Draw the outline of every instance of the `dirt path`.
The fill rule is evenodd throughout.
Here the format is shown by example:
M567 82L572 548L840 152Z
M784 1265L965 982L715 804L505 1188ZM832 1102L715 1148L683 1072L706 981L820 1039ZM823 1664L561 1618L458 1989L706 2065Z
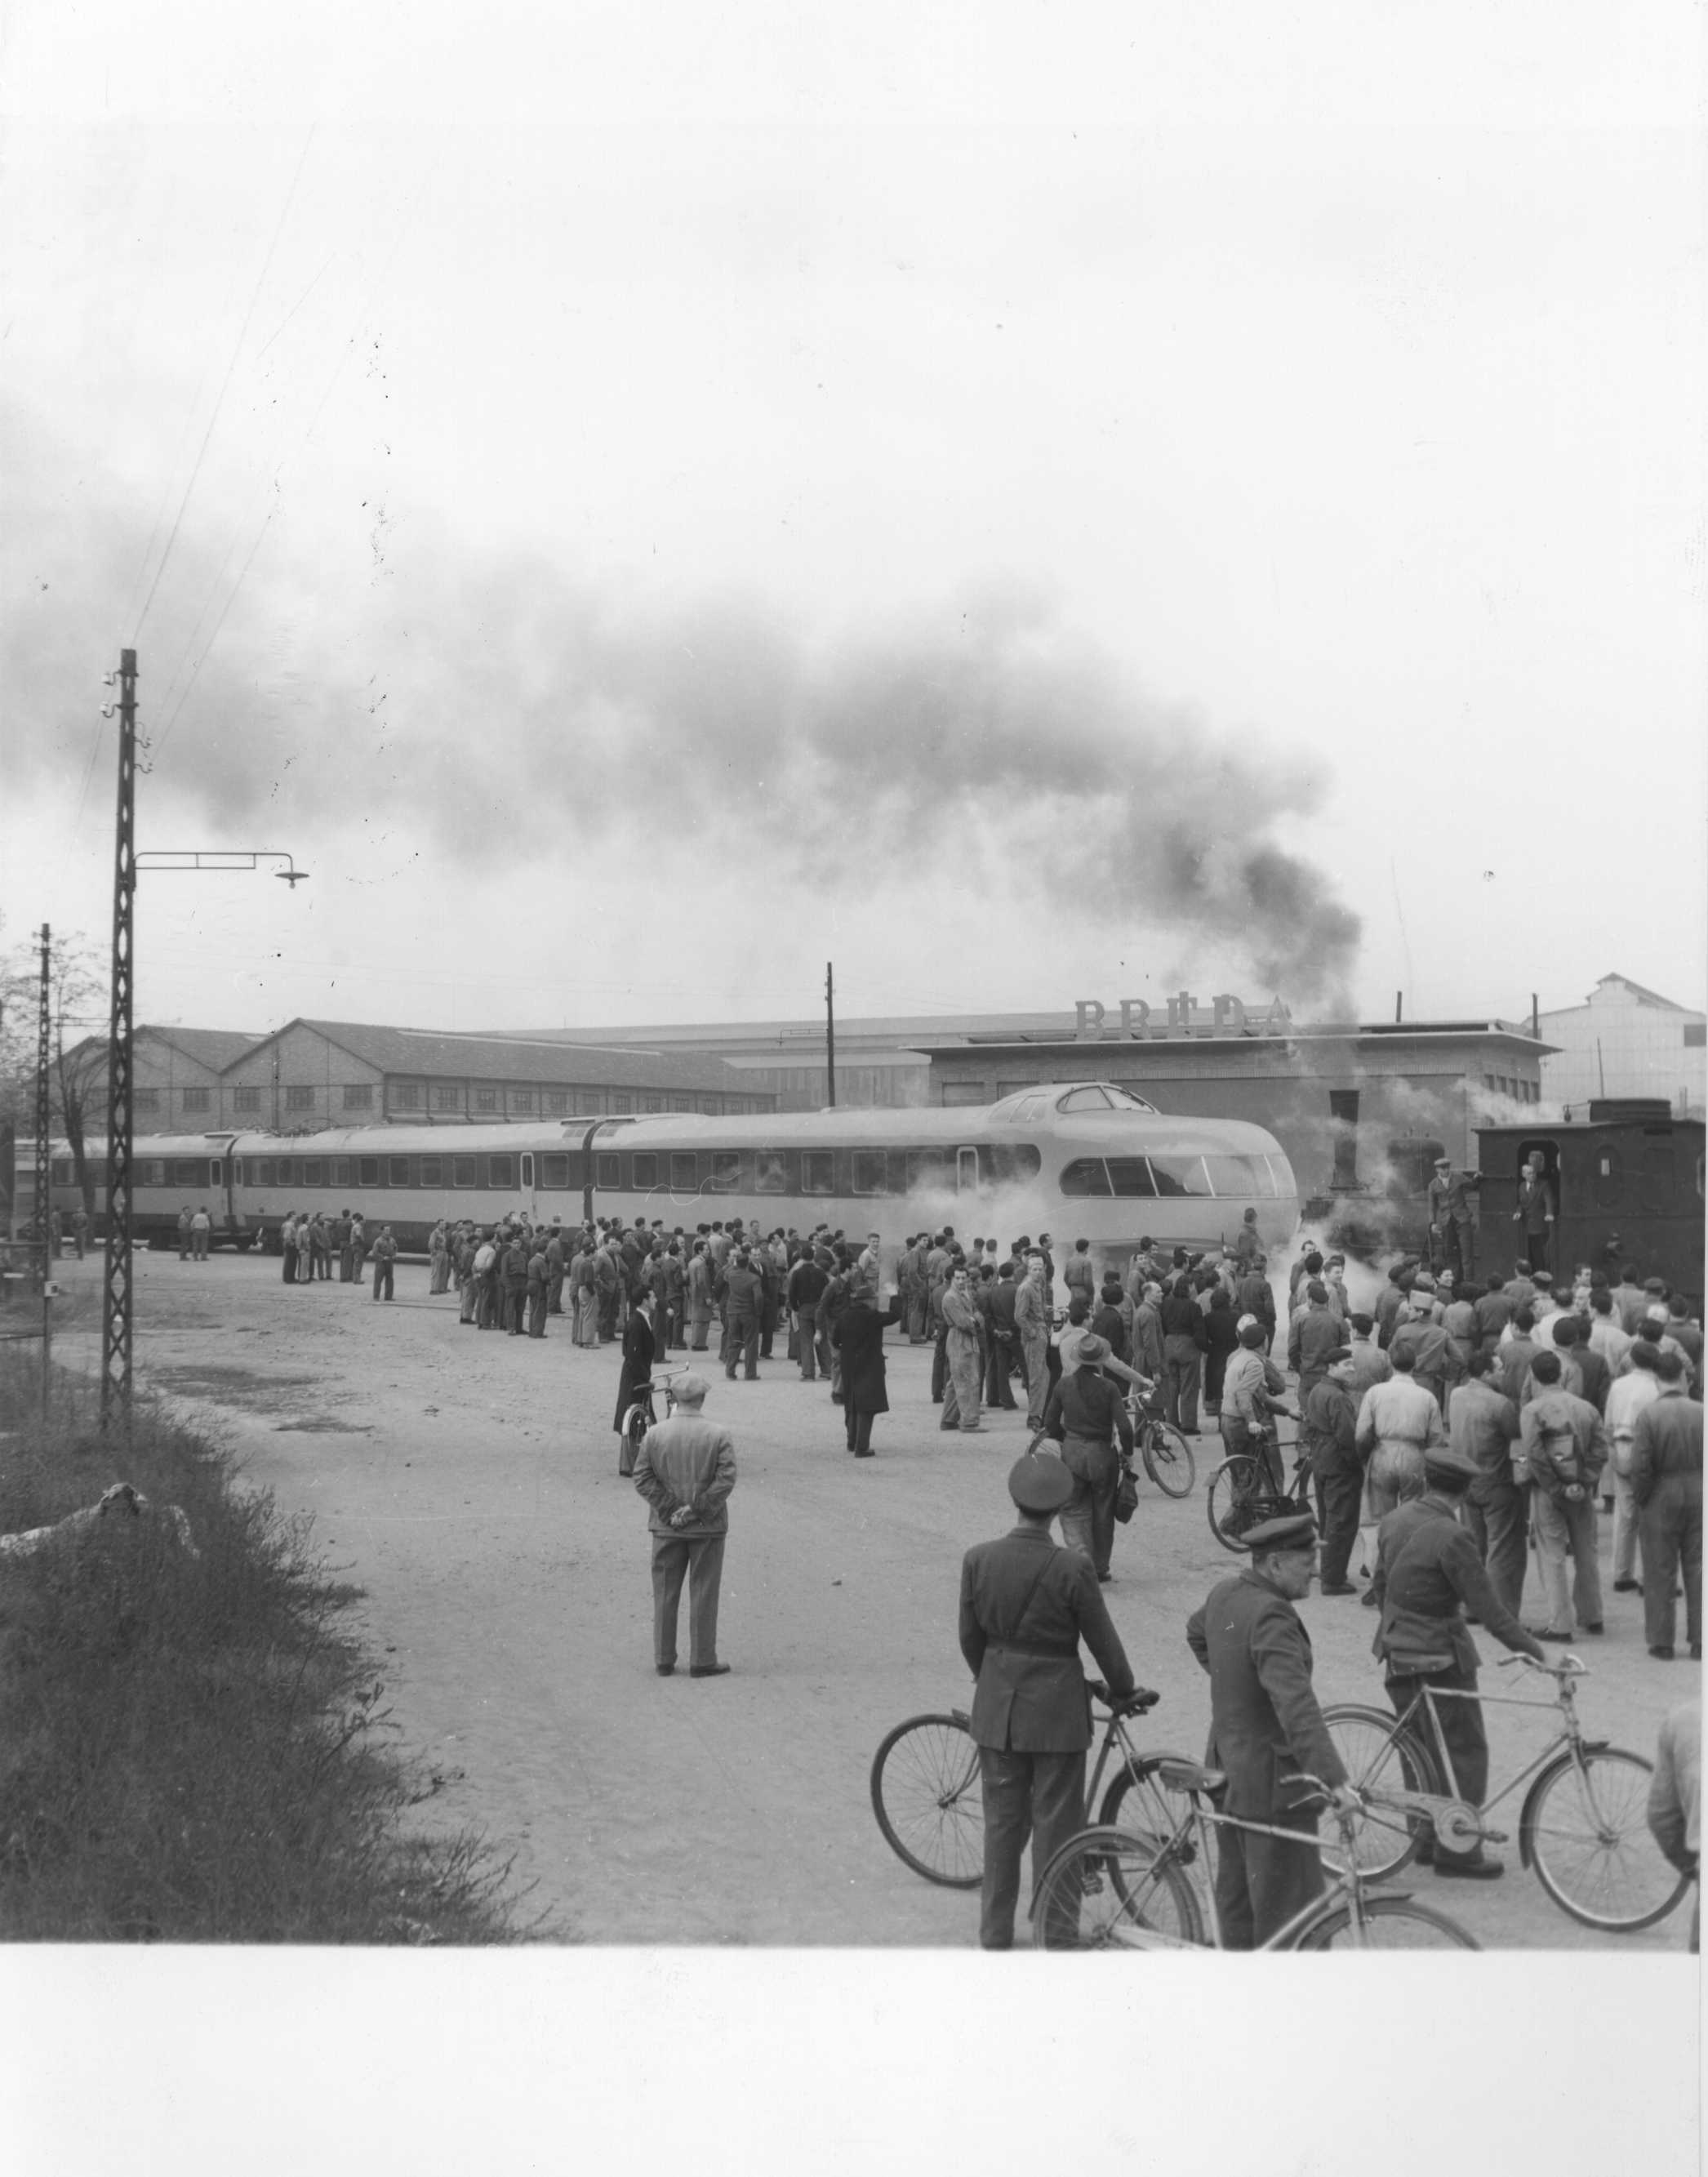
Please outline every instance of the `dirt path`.
M739 1469L724 1577L720 1645L733 1674L707 1683L652 1674L645 1506L614 1469L615 1349L581 1352L556 1318L543 1344L461 1328L454 1298L429 1299L424 1265L401 1265L393 1305L337 1283L287 1289L275 1263L222 1257L199 1266L164 1255L138 1258L138 1380L226 1426L254 1482L313 1517L327 1555L366 1589L365 1618L406 1742L446 1781L434 1807L513 1848L534 1904L566 1938L596 1942L969 1945L976 1937L976 1897L926 1885L892 1856L871 1818L865 1779L874 1747L893 1721L969 1697L954 1630L960 1553L1010 1524L1003 1476L1026 1440L1023 1418L1008 1414L973 1440L938 1434L924 1350L890 1353L892 1413L876 1426L876 1459L854 1463L842 1448L840 1410L778 1356L755 1387L716 1379L709 1409L734 1428ZM1200 1752L1209 1714L1205 1683L1182 1642L1183 1621L1231 1563L1208 1536L1201 1488L1176 1505L1142 1481L1138 1515L1119 1536L1110 1605L1139 1678L1164 1692L1147 1743ZM1609 1596L1609 1629L1581 1700L1587 1722L1621 1743L1651 1752L1662 1713L1696 1684L1696 1671L1647 1659L1636 1597ZM1615 1943L1575 1927L1519 1868L1514 1843L1504 1881L1477 1891L1417 1880L1489 1945L1677 1949L1683 1936L1673 1924ZM1382 1703L1367 1610L1314 1596L1305 1604L1323 1698ZM1534 1736L1514 1710L1489 1710L1496 1778L1508 1776ZM64 1267L68 1282L99 1286L95 1263Z

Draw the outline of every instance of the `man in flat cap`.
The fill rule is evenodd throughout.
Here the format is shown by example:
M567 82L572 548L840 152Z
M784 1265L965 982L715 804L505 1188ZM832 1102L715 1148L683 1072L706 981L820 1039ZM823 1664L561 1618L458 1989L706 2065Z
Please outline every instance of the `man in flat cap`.
M1453 1270L1456 1284L1464 1284L1473 1274L1474 1220L1470 1196L1479 1175L1454 1170L1450 1159L1443 1154L1434 1160L1432 1177L1427 1192L1432 1256L1438 1244L1443 1266Z
M1050 1522L1074 1494L1074 1478L1059 1459L1047 1454L1022 1456L1008 1475L1008 1489L1020 1517L1008 1535L969 1549L962 1565L958 1629L962 1653L978 1679L971 1711L971 1733L980 1749L985 1828L985 1858L980 1940L985 1950L1011 1949L1023 1851L1030 1836L1035 1871L1084 1825L1085 1755L1091 1737L1089 1698L1078 1658L1080 1640L1090 1649L1113 1702L1122 1705L1135 1694L1133 1677L1086 1556L1051 1541Z
M690 1677L700 1679L727 1674L730 1667L718 1659L717 1640L721 1571L728 1525L727 1501L737 1480L733 1443L728 1432L706 1419L701 1410L710 1386L703 1377L691 1373L679 1379L675 1391L678 1411L647 1431L633 1474L636 1487L649 1503L654 1615L655 1669L661 1678L675 1671L679 1607L685 1576L690 1585Z
M1327 1356L1325 1374L1301 1403L1301 1439L1310 1460L1323 1530L1320 1591L1325 1596L1345 1596L1357 1591L1346 1576L1351 1550L1357 1536L1362 1498L1363 1469L1356 1439L1359 1400L1355 1389L1356 1375L1350 1346L1341 1345Z
M1464 1618L1466 1610L1507 1648L1545 1661L1545 1651L1508 1607L1492 1581L1470 1528L1461 1523L1461 1506L1482 1470L1471 1454L1441 1443L1424 1451L1424 1492L1387 1514L1379 1526L1374 1589L1381 1614L1373 1646L1385 1669L1388 1694L1397 1714L1404 1714L1426 1686L1448 1695L1434 1705L1435 1719L1454 1771L1443 1782L1450 1794L1480 1807L1487 1785L1487 1743L1476 1691L1479 1656ZM1502 1874L1502 1863L1484 1854L1479 1841L1469 1852L1453 1852L1430 1836L1417 1854L1443 1875L1489 1879ZM1419 1732L1426 1745L1434 1743L1433 1732Z
M1212 1721L1205 1761L1227 1776L1223 1811L1238 1819L1297 1831L1299 1841L1229 1827L1220 1830L1214 1894L1225 1948L1258 1948L1322 1892L1324 1880L1316 1839L1320 1799L1307 1786L1283 1782L1284 1778L1307 1773L1329 1787L1337 1805L1357 1804L1312 1689L1311 1642L1293 1604L1307 1593L1316 1571L1316 1529L1308 1513L1268 1520L1247 1530L1250 1566L1218 1585L1187 1625L1187 1641L1210 1678Z

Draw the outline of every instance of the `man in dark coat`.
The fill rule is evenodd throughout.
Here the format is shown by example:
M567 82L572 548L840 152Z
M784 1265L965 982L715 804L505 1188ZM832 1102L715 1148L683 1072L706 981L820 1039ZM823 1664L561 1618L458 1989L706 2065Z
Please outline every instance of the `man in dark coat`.
M992 1407L1014 1410L1016 1403L1012 1386L1012 1373L1020 1347L1015 1315L1017 1289L1013 1281L1014 1265L1012 1260L1001 1264L988 1290L987 1321L989 1332L985 1403Z
M725 1315L725 1330L723 1356L728 1378L735 1379L737 1359L743 1361L746 1381L758 1380L757 1358L763 1308L763 1280L744 1247L729 1258L723 1278Z
M626 1410L634 1402L641 1387L648 1383L657 1349L651 1313L653 1305L651 1295L643 1290L636 1298L624 1329L621 1345L622 1360L613 1427L619 1435L619 1473L630 1474L634 1468L623 1463L628 1449L622 1440L622 1424Z
M1187 1626L1187 1644L1210 1678L1212 1719L1205 1762L1226 1774L1223 1810L1230 1816L1298 1832L1299 1841L1230 1827L1220 1829L1214 1895L1225 1948L1258 1948L1323 1891L1323 1876L1317 1844L1318 1801L1307 1787L1282 1781L1285 1776L1308 1773L1332 1789L1337 1804L1357 1804L1312 1687L1312 1645L1293 1604L1307 1592L1316 1568L1315 1522L1306 1513L1263 1522L1248 1530L1251 1565L1215 1587Z
M1198 1407L1202 1378L1203 1357L1209 1343L1203 1312L1191 1291L1189 1278L1182 1272L1161 1303L1160 1317L1164 1339L1165 1410L1168 1421L1189 1437L1198 1434Z
M817 1308L830 1279L828 1274L811 1252L802 1255L789 1273L786 1295L788 1305L797 1323L796 1339L802 1381L816 1381L818 1350Z
M528 1257L527 1269L527 1336L543 1339L552 1275L548 1248L537 1240Z
M1329 1356L1325 1375L1314 1384L1301 1406L1301 1437L1311 1463L1323 1531L1320 1592L1326 1596L1348 1596L1357 1590L1346 1576L1351 1548L1357 1536L1362 1495L1362 1465L1355 1441L1359 1400L1354 1388L1355 1372L1350 1348L1342 1346Z
M1518 1206L1512 1214L1512 1221L1520 1225L1524 1236L1526 1258L1532 1270L1552 1269L1552 1242L1556 1207L1554 1189L1547 1176L1542 1157L1534 1154L1526 1161L1518 1185Z
M1114 1508L1122 1459L1131 1460L1135 1444L1132 1426L1121 1393L1100 1367L1110 1350L1101 1337L1085 1337L1076 1349L1076 1364L1064 1367L1046 1402L1043 1425L1045 1433L1061 1443L1061 1460L1075 1480L1075 1493L1060 1514L1063 1545L1078 1549L1090 1559L1100 1583L1110 1581L1115 1526Z
M832 1323L830 1335L839 1358L848 1450L858 1457L871 1457L870 1435L873 1416L888 1410L885 1361L881 1341L884 1327L902 1320L903 1305L899 1294L892 1295L886 1310L880 1314L866 1286L859 1285Z
M1073 1493L1073 1479L1058 1459L1046 1454L1022 1457L1010 1471L1007 1487L1021 1518L1010 1534L968 1550L962 1567L958 1627L961 1651L977 1679L970 1732L980 1750L985 1821L985 1859L980 1940L985 1950L1012 1948L1022 1855L1029 1833L1036 1871L1083 1825L1086 1752L1091 1739L1089 1705L1078 1645L1084 1639L1117 1705L1131 1700L1136 1691L1130 1667L1087 1560L1078 1552L1056 1547L1049 1534L1050 1520Z
M1686 1606L1686 1633L1692 1659L1700 1661L1702 1645L1701 1596L1704 1407L1686 1392L1687 1365L1683 1355L1662 1350L1653 1367L1662 1389L1655 1400L1638 1413L1633 1429L1629 1481L1640 1514L1644 1575L1644 1604L1649 1654L1658 1660L1672 1660L1675 1653L1675 1574L1682 1567Z

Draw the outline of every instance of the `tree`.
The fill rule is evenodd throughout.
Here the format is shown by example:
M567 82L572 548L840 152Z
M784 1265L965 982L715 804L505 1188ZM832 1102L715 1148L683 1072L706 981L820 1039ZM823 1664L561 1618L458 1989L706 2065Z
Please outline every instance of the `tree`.
M81 932L52 940L49 958L51 1124L68 1141L78 1188L92 1219L95 1195L89 1163L89 1137L106 1126L109 1016L106 979L101 954ZM13 947L0 964L0 1121L9 1120L20 1138L34 1136L40 971L39 952Z

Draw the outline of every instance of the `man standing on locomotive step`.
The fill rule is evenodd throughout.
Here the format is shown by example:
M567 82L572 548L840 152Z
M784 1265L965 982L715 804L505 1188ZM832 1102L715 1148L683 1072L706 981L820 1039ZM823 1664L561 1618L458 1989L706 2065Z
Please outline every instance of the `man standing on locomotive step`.
M1211 1727L1205 1762L1227 1776L1223 1811L1236 1819L1298 1832L1299 1841L1230 1827L1219 1830L1214 1896L1226 1949L1258 1948L1323 1891L1325 1881L1316 1841L1320 1801L1307 1786L1282 1781L1295 1775L1312 1775L1329 1788L1335 1803L1350 1808L1357 1804L1312 1686L1312 1644L1293 1604L1307 1593L1317 1564L1315 1525L1308 1513L1264 1521L1247 1530L1250 1566L1218 1585L1187 1625L1187 1642L1210 1679Z
M1007 1536L969 1548L963 1560L958 1615L958 1644L977 1683L971 1710L970 1733L979 1749L984 1810L984 1861L980 1941L987 1951L1012 1948L1022 1856L1029 1835L1034 1869L1040 1872L1054 1852L1084 1824L1085 1758L1091 1736L1087 1689L1078 1660L1079 1641L1087 1643L1115 1703L1124 1703L1136 1692L1132 1672L1086 1556L1051 1542L1049 1523L1074 1492L1074 1479L1059 1459L1023 1455L1010 1470L1007 1486L1020 1521Z
M731 1667L718 1659L717 1641L721 1573L728 1523L727 1501L737 1481L733 1442L728 1431L707 1420L701 1411L710 1388L705 1378L691 1372L677 1381L676 1412L647 1430L633 1472L636 1488L649 1503L654 1617L655 1671L665 1678L675 1672L679 1601L685 1577L690 1590L690 1677L701 1678L727 1674Z
M1518 1187L1518 1205L1512 1215L1512 1221L1520 1225L1525 1238L1526 1258L1532 1270L1550 1269L1552 1230L1555 1220L1555 1199L1553 1188L1546 1176L1543 1160L1539 1153L1532 1153L1524 1167Z

